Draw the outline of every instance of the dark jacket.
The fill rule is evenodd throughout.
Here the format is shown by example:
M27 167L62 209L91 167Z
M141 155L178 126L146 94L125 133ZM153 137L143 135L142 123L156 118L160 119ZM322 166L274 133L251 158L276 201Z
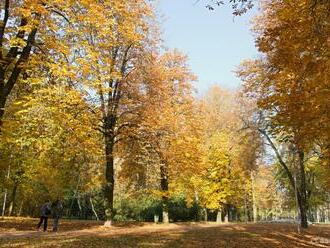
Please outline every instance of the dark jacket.
M60 218L62 215L63 210L63 206L60 200L58 200L52 203L52 214L53 218Z
M40 215L44 217L48 217L51 213L51 209L49 203L46 203L42 205L40 211Z

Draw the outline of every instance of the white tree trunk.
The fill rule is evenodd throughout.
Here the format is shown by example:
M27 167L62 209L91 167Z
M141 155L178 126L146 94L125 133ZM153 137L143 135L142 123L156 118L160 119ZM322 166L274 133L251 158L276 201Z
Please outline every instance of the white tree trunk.
M4 194L3 204L2 211L2 217L4 217L5 213L6 204L7 198L7 189L6 187Z
M216 223L217 222L218 223L222 223L222 211L219 209L217 213Z
M204 221L207 222L208 220L208 215L207 210L208 209L204 208Z
M255 192L255 178L254 173L255 172L251 171L251 180L252 192L252 196L253 212L253 222L256 223L257 221L257 215L258 217L257 208Z
M162 212L163 222L164 223L169 223L169 215L168 211L163 210Z
M226 211L224 219L225 223L228 223L229 221L229 209L226 205L226 209L225 207Z
M3 204L2 213L2 217L4 217L5 213L6 205L8 190L6 187L5 190ZM7 177L6 175L7 180L9 179L10 175L10 165L9 163L8 168Z
M89 199L90 201L92 210L95 216L97 221L99 220L99 218L95 210L94 206L91 195Z

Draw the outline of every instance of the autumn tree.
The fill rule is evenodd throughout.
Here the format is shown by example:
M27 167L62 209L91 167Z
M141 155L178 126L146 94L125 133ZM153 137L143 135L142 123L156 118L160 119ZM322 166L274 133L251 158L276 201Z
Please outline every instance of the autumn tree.
M34 0L18 1L6 0L1 2L0 43L0 59L1 63L0 72L0 118L2 123L2 121L8 99L14 87L17 83L22 81L29 82L34 79L38 80L44 75L38 71L40 65L47 66L51 69L55 61L59 62L68 49L65 43L65 39L61 39L60 32L64 32L61 23L69 21L66 15L66 11L71 4L66 1L57 0L44 2Z
M272 134L267 134L264 128L262 132L275 151L279 155L278 149L271 139L270 135L276 135L278 140L292 143L296 154L300 185L298 196L300 203L300 207L302 226L307 228L307 196L305 162L311 152L315 149L326 162L329 144L328 132L328 91L328 74L329 62L328 55L329 47L327 39L329 32L328 21L329 5L328 1L293 1L289 3L281 1L265 1L263 5L262 14L256 19L254 29L257 36L256 42L258 49L265 55L260 60L244 64L241 71L241 76L245 82L246 90L250 96L256 98L258 107L266 112L266 117L268 122L267 129ZM283 160L278 157L290 180L292 187L294 187L294 177Z
M266 165L261 165L258 169L255 174L255 196L257 212L257 218L260 218L262 220L276 219L279 217L290 217L293 208L295 211L295 197L291 195L290 197L285 195L285 190L281 189L277 180L278 176L276 172L276 166ZM288 206L287 202L288 198L292 203L293 201L293 206Z
M203 194L202 199L205 207L218 212L218 221L222 221L223 212L227 221L228 219L228 210L230 206L243 207L244 205L245 211L250 197L251 187L251 173L255 168L261 145L259 136L255 132L246 130L241 119L240 106L236 92L219 88L218 86L213 86L203 100L203 115L206 120L204 128L203 145L203 158L204 170L201 176Z
M150 67L149 78L156 86L146 88L146 96L148 100L143 112L143 121L141 124L141 130L147 134L147 143L149 147L149 152L152 156L155 163L158 167L157 169L159 181L159 186L163 209L163 222L169 222L168 209L168 202L171 192L175 189L174 184L180 179L179 174L184 178L183 173L190 171L189 168L193 168L198 160L196 157L197 153L195 152L198 148L198 144L194 143L198 137L198 122L195 122L195 111L192 93L191 83L195 78L186 65L186 57L177 51L165 53L154 61L154 66Z
M113 202L115 182L115 158L116 146L129 131L133 124L134 120L129 120L130 116L136 113L136 107L132 96L143 86L143 82L139 82L136 78L139 74L139 66L144 57L148 54L154 45L154 39L151 34L152 25L151 24L152 6L144 0L140 1L106 1L103 3L83 3L77 11L78 15L77 21L78 23L72 33L82 33L87 34L82 37L80 45L77 47L78 53L76 61L79 76L80 75L87 80L81 80L83 90L91 93L88 99L97 116L99 121L95 123L95 128L102 133L104 141L104 149L106 162L105 171L105 189L107 225L111 225L114 213L113 208ZM91 18L78 18L83 13L87 13Z
M23 95L16 99L8 108L6 120L3 125L2 140L1 140L3 156L1 160L1 166L8 175L6 188L10 189L8 214L33 213L41 202L47 199L63 198L66 191L75 191L76 186L87 191L101 183L98 163L102 163L103 159L101 154L100 137L93 127L93 115L89 112L89 108L82 95L72 88L58 86L38 87L32 93ZM14 207L19 200L19 209Z

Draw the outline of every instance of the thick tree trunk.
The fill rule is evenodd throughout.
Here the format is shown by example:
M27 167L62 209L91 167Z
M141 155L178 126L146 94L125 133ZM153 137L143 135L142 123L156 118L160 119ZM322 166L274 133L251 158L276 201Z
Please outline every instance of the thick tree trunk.
M111 134L110 136L106 137L105 141L106 141L105 147L106 151L106 175L105 177L106 181L105 188L106 208L105 212L106 218L105 226L111 226L112 224L113 219L114 215L113 207L114 193L114 158L113 152L114 144L114 138Z
M306 228L308 227L307 216L307 207L305 202L304 199L301 198L300 194L298 194L298 198L299 212L301 226L302 228Z
M298 150L299 163L300 183L300 189L298 193L298 202L300 210L301 227L303 228L307 228L308 226L307 213L308 209L307 192L306 183L306 179L304 163L304 152L300 150L299 152Z
M207 222L208 220L208 215L207 208L204 208L204 212L203 210L204 214L204 221Z
M154 214L154 223L158 223L159 221L159 215L158 214Z
M218 223L222 223L222 210L220 209L218 209L216 221Z
M228 217L229 213L227 210L226 216L225 214L224 221L225 223L229 223L229 215Z
M162 211L163 223L169 223L169 210L168 187L168 169L166 163L162 163L160 167L161 181L161 189L163 194L162 197Z
M33 47L35 42L35 38L37 34L37 28L35 27L28 33L22 29L17 32L16 37L19 38L23 38L27 35L26 41L26 45L22 49L22 50L17 47L11 47L5 57L2 51L3 51L3 40L5 36L5 31L10 12L9 1L6 0L5 4L4 15L0 29L0 69L0 133L1 131L6 102L11 92L18 80L20 76L24 70L24 65L28 60L31 54L32 47ZM20 22L20 27L28 26L28 18L23 17ZM38 20L40 18L40 14L36 14Z
M225 207L225 211L224 222L227 223L229 222L229 207L227 204Z
M70 208L69 208L67 213L70 218L72 217L72 213L74 202L77 197L80 183L80 175L79 172L77 176L78 178L76 188L74 192L74 194L71 201Z
M316 212L316 219L317 223L320 223L321 221L320 215L320 211L319 207L317 207Z

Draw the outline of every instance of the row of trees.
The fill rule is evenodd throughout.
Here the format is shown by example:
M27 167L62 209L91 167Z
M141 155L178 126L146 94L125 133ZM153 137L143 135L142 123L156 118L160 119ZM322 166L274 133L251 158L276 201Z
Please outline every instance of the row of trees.
M308 18L309 11L297 17L291 9L305 6L288 6L280 1L273 1L265 5L263 13L256 25L259 34L258 45L265 57L260 60L243 64L239 73L245 83L243 94L214 87L201 99L195 98L192 83L196 79L187 64L187 57L178 51L163 51L152 3L143 0L129 1L116 0L98 1L87 0L71 1L53 0L45 1L35 0L15 1L7 0L1 3L0 58L1 147L0 180L3 215L36 215L42 202L48 199L62 198L66 206L66 216L105 218L107 226L114 220L125 219L149 220L151 215L161 214L162 221L189 219L202 219L201 215L217 215L217 220L256 220L262 216L281 216L284 210L288 212L294 208L295 195L298 201L303 226L307 226L308 209L320 210L329 199L327 183L328 145L328 111L324 94L328 94L326 81L328 74L316 73L326 71L326 54L312 49L326 46L325 39L315 39L310 51L302 52L305 37L298 38L285 30L288 22L296 22L296 18ZM299 21L298 34L304 28L313 32L315 27L326 29L326 3L320 1L313 7L317 16L314 23ZM264 167L265 143L272 147L279 164L273 163L274 168ZM288 52L293 57L308 56L307 65L294 67L297 62L285 59ZM315 69L306 77L299 74L306 70L315 59ZM262 193L265 183L261 178L265 170L267 175L267 193ZM306 79L311 88L302 88ZM276 16L280 19L275 24L271 22ZM296 77L300 76L301 82L297 85ZM330 215L325 208L323 216ZM319 92L317 96L308 90Z
M231 141L233 129L208 127L205 133L205 113L201 103L194 99L191 83L195 78L186 65L186 57L177 51L161 52L158 30L155 21L154 7L146 1L63 1L59 0L45 1L36 0L16 1L5 0L1 6L1 69L0 73L1 131L1 172L3 195L3 213L34 213L40 203L46 199L67 196L75 198L80 191L90 195L102 191L106 225L110 225L114 217L114 199L116 180L123 177L126 184L132 176L137 179L136 185L160 198L162 203L163 221L168 222L169 197L176 192L184 193L188 202L200 193L200 199L211 208L220 209L233 195L234 183L223 181L225 188L217 186L219 175L242 175L242 167L231 171L231 162L235 160L233 168L240 165L236 159L240 149L233 151ZM206 170L205 166L214 162L220 164ZM205 180L210 181L205 189L199 190ZM219 163L217 157L219 153L226 153ZM212 144L204 142L207 132ZM203 148L208 155L203 156ZM219 195L213 200L213 194ZM204 190L206 195L198 192Z

